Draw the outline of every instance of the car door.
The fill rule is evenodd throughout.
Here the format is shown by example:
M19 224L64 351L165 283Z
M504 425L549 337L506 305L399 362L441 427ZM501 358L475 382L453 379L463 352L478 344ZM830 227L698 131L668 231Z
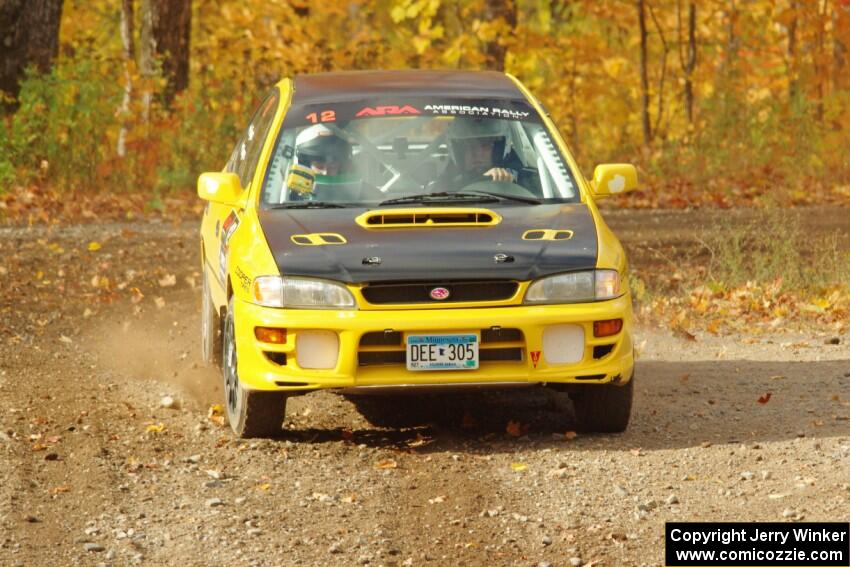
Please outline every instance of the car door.
M209 202L206 209L202 223L204 265L209 281L215 304L220 306L225 300L229 246L230 240L240 225L242 210L237 207ZM236 173L244 189L251 193L259 159L269 134L281 96L279 90L275 87L258 107L250 122L237 143L223 171ZM262 183L261 177L256 183Z

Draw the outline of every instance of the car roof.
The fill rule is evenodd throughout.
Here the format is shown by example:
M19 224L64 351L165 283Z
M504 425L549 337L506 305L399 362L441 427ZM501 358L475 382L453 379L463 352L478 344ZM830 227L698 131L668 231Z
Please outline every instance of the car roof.
M353 71L298 75L294 79L293 104L328 103L397 95L405 96L452 98L526 100L513 79L504 73L491 71L425 70L399 70L395 71Z

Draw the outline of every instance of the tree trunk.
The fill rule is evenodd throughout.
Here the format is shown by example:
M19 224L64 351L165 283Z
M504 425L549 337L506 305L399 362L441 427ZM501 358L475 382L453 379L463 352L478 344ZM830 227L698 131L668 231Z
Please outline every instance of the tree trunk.
M189 52L191 21L191 0L152 0L152 32L156 57L161 57L163 74L166 81L163 97L166 106L170 106L176 94L183 91L188 87L189 75Z
M121 33L124 61L124 89L122 101L118 114L121 121L121 125L118 136L116 152L120 157L124 157L126 153L126 139L127 129L126 120L129 112L133 86L132 81L131 65L135 56L135 48L133 39L134 21L134 13L133 0L122 0L121 17Z
M507 29L512 30L516 28L517 22L517 12L516 5L514 0L487 0L484 16L484 20L489 21L494 21L500 19L506 24ZM505 58L508 47L503 38L497 37L485 44L484 50L488 58L489 68L495 70L504 71L505 67Z
M642 126L644 143L647 145L651 143L652 139L652 135L649 111L650 101L647 61L647 35L645 7L645 0L637 0L637 5L640 36L640 68L642 100Z
M693 108L694 104L693 83L692 75L695 69L697 57L696 26L696 8L695 3L691 0L688 6L688 28L687 51L684 55L681 48L681 1L677 6L677 17L680 37L679 44L680 44L679 53L681 67L684 75L684 102L688 124L693 124Z
M833 64L834 84L836 90L842 90L850 87L850 81L847 76L848 72L846 71L847 63L848 50L850 50L850 1L846 0L835 0L833 11Z
M794 13L791 21L788 27L788 44L787 48L789 81L788 90L789 100L793 101L797 95L799 86L797 75L798 71L797 56L797 31L799 16L799 11L798 0L791 0L791 8Z
M142 112L144 121L149 122L152 101L155 70L155 58L156 50L153 35L153 0L142 0L140 7L140 34L139 39L138 62L139 69L142 80Z
M16 100L20 90L20 82L27 67L31 65L41 72L49 71L53 60L58 55L58 39L63 0L0 0L0 90ZM16 103L3 103L3 110L11 111L18 107Z
M739 45L739 40L737 36L737 22L739 15L738 8L735 0L729 0L729 8L726 12L727 21L727 33L724 62L723 66L727 77L735 74L735 64L737 57Z
M820 0L815 7L813 16L816 22L816 31L815 38L816 54L814 58L814 66L816 81L816 88L817 98L815 106L817 121L822 122L824 115L824 99L827 94L827 82L829 79L829 71L827 62L826 41L826 23L828 19L828 8L827 1L825 0L821 8Z
M667 59L670 49L662 27L651 5L648 5L649 13L658 32L659 38L662 42L663 52L661 59L661 71L658 84L657 100L656 119L653 129L654 136L658 136L662 131L660 127L661 122L664 115L664 95L665 83L667 72ZM664 139L663 134L660 138Z

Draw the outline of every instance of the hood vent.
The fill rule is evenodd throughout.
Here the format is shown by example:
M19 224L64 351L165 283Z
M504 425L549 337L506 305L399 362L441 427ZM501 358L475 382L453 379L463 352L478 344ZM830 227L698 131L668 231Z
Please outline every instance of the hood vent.
M535 229L534 229L525 232L522 237L523 240L552 240L556 241L561 240L569 240L573 238L574 234L572 230Z
M356 222L361 226L368 229L391 228L431 228L454 227L482 227L495 226L501 222L501 216L494 212L486 209L460 208L418 208L416 209L394 209L369 211L357 217Z

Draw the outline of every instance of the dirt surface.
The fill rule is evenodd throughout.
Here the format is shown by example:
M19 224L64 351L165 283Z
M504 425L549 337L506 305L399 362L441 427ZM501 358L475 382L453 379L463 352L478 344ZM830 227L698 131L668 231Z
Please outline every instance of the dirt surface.
M680 340L659 329L639 328L635 412L626 434L572 437L573 420L568 399L538 390L434 398L424 401L428 418L413 427L372 427L353 403L330 392L290 399L285 431L278 440L238 441L209 409L222 395L217 371L198 366L199 288L196 226L156 224L99 224L49 229L0 229L0 500L0 565L57 565L662 565L665 520L850 521L850 337L812 334L749 337L698 335L695 341ZM712 221L699 212L618 211L605 214L631 251L634 266L694 244L694 227L710 231ZM819 226L848 231L847 216L818 210L803 212ZM521 436L508 435L508 422L518 422ZM392 406L385 417L409 408Z

